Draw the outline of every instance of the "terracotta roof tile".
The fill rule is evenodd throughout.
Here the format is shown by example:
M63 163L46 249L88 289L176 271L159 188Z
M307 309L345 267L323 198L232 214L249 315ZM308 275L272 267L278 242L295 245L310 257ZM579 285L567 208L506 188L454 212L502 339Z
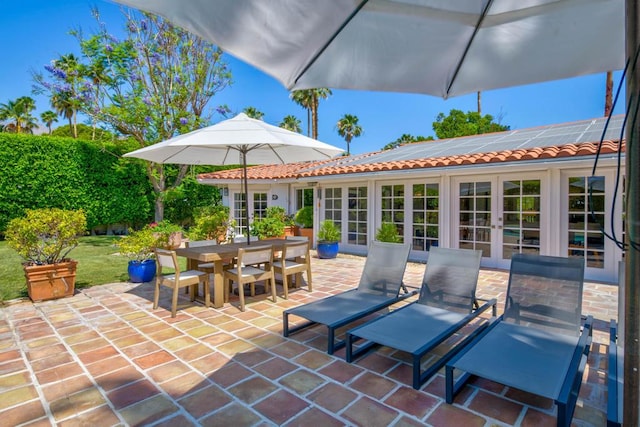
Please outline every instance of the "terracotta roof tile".
M528 160L547 159L596 155L598 148L598 142L586 142L584 143L510 150L498 152L479 153L427 158L370 163L354 163L354 161L369 157L374 153L313 162L305 162L289 164L267 165L254 166L247 169L247 175L250 180L264 180L306 178L310 177L359 173L380 172L394 170L405 170L463 165L512 162ZM210 180L239 180L242 176L242 169L232 169L203 174L199 174L199 179ZM603 141L601 150L601 154L609 154L618 152L618 141ZM622 151L625 152L625 142L622 141Z

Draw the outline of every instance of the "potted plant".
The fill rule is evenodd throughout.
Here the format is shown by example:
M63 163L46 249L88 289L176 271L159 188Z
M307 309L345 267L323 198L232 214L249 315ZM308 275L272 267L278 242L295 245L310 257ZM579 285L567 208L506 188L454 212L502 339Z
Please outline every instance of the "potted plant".
M273 206L266 209L265 217L253 221L250 227L250 234L256 236L260 239L280 237L285 237L285 228L287 225L287 217L284 208L277 206Z
M138 231L129 230L129 234L121 238L118 244L121 254L129 258L128 268L129 280L134 283L139 283L151 281L154 277L156 273L156 264L153 258L155 249L158 239L153 230L149 225Z
M387 222L383 222L376 232L375 240L382 242L396 243L400 243L402 239L398 233L397 227L393 223Z
M54 208L43 209L27 210L25 216L21 218L16 218L10 221L5 232L6 241L25 261L23 265L26 278L28 295L34 301L48 300L73 295L75 288L75 281L77 262L67 258L69 252L77 246L79 242L78 238L86 232L86 216L82 210L73 211Z
M183 233L184 231L181 226L172 223L166 220L164 220L157 223L155 222L150 224L149 227L157 238L156 246L166 249L173 250L181 246Z
M313 242L314 233L313 232L313 225L314 215L313 206L305 206L297 211L294 217L295 222L299 225L298 235L302 236L307 237L310 242Z
M229 207L221 205L201 208L196 212L195 223L189 230L189 238L192 240L215 240L218 244L228 240L229 230L234 228L235 222L228 217L230 212Z
M340 231L333 221L329 220L325 220L320 223L320 228L317 235L317 253L319 258L327 259L336 257L338 252L341 235Z

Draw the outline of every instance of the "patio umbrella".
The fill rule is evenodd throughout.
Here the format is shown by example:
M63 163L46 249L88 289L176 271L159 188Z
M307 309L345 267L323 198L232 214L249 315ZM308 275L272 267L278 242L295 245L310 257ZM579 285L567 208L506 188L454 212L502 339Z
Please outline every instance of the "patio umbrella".
M248 203L247 164L273 164L297 162L308 160L321 160L328 159L342 153L341 149L294 132L289 131L246 116L243 112L234 117L208 127L202 128L126 154L125 157L134 157L158 163L188 164L193 165L226 165L241 164L243 168L243 192L245 196L245 203ZM247 207L245 218L248 232L249 216ZM249 235L247 231L247 242L249 243Z
M216 44L229 53L260 69L280 81L288 90L322 87L422 93L443 97L621 69L628 57L633 65L627 76L628 121L626 152L627 196L626 219L628 239L636 244L626 253L625 334L625 422L636 426L640 420L640 254L637 248L640 241L640 120L636 120L640 87L635 61L640 42L640 7L637 0L483 0L453 1L431 0L193 0L114 0L120 3L161 15L178 25Z
M431 94L443 98L479 91L620 69L624 66L624 0L494 0L452 1L430 0L189 0L115 0L121 3L161 15L183 28L216 44L227 52L273 76L289 90L322 87Z

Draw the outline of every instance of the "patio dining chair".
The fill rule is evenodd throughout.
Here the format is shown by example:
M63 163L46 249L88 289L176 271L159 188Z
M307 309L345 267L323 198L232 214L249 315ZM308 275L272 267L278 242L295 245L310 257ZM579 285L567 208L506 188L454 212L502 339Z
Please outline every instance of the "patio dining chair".
M273 302L276 302L276 293L274 272L272 267L273 259L273 250L271 245L259 245L238 249L237 263L235 267L228 269L224 271L224 277L227 284L225 287L225 301L229 301L229 293L232 289L232 283L238 284L238 292L240 303L240 310L245 312L245 307L244 284L250 284L251 288L251 295L255 295L255 283L259 281L265 281L265 290L271 289Z
M592 316L587 316L583 325L581 312L584 271L584 258L566 258L526 254L515 254L512 259L504 314L483 331L446 365L446 401L451 404L455 395L472 375L553 400L557 406L557 426L570 426L579 392L592 338ZM454 370L459 370L461 374L454 383Z
M346 337L346 359L349 363L378 345L389 347L409 353L412 357L413 373L413 388L418 389L463 347L488 325L487 321L480 322L470 335L461 338L442 356L437 359L422 373L422 358L490 308L494 309L492 317L496 317L496 299L491 299L480 308L475 295L482 254L480 250L454 249L431 247L418 300L347 332ZM368 341L354 349L354 344L361 339Z
M408 292L403 283L403 277L410 250L410 244L389 243L373 241L370 246L358 287L354 289L316 301L283 311L283 334L286 338L290 334L316 324L321 324L326 326L328 330L327 352L332 355L336 350L345 346L344 340L335 341L336 330L368 315L372 314L412 295L417 292ZM293 327L289 327L289 319L291 315L308 320ZM400 295L400 289L404 289L404 294Z
M185 248L194 247L198 247L209 246L218 244L216 240L203 240L191 241L185 241ZM198 262L196 269L204 272L208 274L214 274L214 262ZM223 269L227 269L233 267L233 259L227 259L224 264Z
M209 307L210 303L210 296L208 282L208 274L204 272L196 270L191 270L181 271L177 259L175 251L156 248L155 252L158 271L156 277L154 300L153 308L157 309L159 302L160 286L166 286L173 289L172 302L171 317L175 317L177 309L178 293L179 288L186 287L191 287L191 301L195 300L196 291L201 283L204 288L205 307ZM166 273L167 269L172 270L171 272L164 274L163 269Z
M273 266L274 272L282 276L284 299L288 299L288 289L289 285L288 276L296 275L295 282L296 287L301 287L302 273L306 271L307 279L307 286L310 293L312 290L312 284L311 261L309 249L309 244L308 240L290 240L285 243L282 249L280 258L274 261Z

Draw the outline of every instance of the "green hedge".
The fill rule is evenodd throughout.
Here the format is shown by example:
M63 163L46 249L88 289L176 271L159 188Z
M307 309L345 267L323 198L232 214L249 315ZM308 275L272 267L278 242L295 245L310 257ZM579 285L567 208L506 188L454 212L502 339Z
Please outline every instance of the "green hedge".
M87 225L89 229L102 225L121 223L129 224L148 222L153 218L153 193L145 173L143 162L133 159L122 159L119 147L115 144L90 142L68 138L0 133L0 234L12 218L23 216L25 209L55 207L65 209L84 209L87 216Z

